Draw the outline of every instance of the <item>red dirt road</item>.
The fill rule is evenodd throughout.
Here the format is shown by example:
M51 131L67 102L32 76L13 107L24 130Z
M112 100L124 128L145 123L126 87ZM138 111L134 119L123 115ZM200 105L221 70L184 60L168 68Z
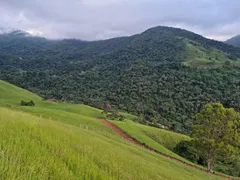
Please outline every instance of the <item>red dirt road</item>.
M106 120L102 119L96 119L102 122L105 125L110 128L114 131L119 135L124 138L124 139L133 143L144 148L156 153L169 159L180 163L192 168L194 168L201 171L208 173L206 169L196 166L181 160L171 156L167 155L152 148L136 140L126 133L119 128L119 127L112 123ZM234 178L232 178L228 176L222 174L216 173L211 173L212 175L224 178L224 179L233 180L234 180ZM238 180L240 179L238 178L237 178ZM236 177L235 179L236 180Z

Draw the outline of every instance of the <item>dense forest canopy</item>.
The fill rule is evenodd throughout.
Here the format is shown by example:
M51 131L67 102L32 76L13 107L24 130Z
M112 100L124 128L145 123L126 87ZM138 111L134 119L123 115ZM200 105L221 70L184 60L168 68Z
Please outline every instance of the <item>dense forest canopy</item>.
M193 122L193 116L205 103L220 101L225 107L231 107L238 111L240 110L240 49L224 43L207 39L201 36L185 30L166 27L156 27L139 34L129 37L123 37L100 41L90 42L72 39L66 40L50 40L38 37L32 37L22 33L4 34L0 35L0 78L7 81L37 93L45 98L54 98L91 105L100 108L107 103L111 104L113 108L137 114L139 103L143 108L143 113L146 120L167 125L174 125L176 130L185 131L189 129Z

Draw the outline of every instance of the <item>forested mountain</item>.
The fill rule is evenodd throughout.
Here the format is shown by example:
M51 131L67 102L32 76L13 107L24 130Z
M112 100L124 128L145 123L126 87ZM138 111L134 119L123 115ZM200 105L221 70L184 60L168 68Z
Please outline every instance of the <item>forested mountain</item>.
M186 131L193 122L193 116L205 103L219 101L227 107L232 107L239 111L240 107L240 49L224 43L207 39L191 32L181 29L165 27L156 27L139 34L129 37L123 37L100 41L87 42L73 39L61 40L49 40L44 38L10 34L0 34L0 78L37 93L46 98L53 98L76 102L80 102L97 107L102 107L104 103L110 103L114 108L137 114L142 113L147 121L153 121L168 125L173 125L177 130Z
M235 36L226 41L226 43L237 47L240 47L240 35L236 35L238 36Z

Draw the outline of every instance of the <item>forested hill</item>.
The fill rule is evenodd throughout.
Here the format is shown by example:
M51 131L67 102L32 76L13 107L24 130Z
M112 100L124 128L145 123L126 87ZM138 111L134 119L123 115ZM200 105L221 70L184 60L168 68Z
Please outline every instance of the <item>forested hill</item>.
M129 37L123 37L100 41L91 42L76 40L50 40L38 37L32 37L23 33L6 34L0 35L0 78L37 93L46 98L52 97L69 101L80 102L101 108L104 103L110 103L114 108L137 114L140 106L146 120L158 122L169 125L173 124L177 130L187 130L193 122L193 115L207 102L219 101L227 107L234 107L236 111L240 109L240 49L224 43L207 39L201 36L185 30L166 27L156 27L139 34Z
M226 43L237 47L240 47L240 35L236 35L238 36L235 36L226 41Z

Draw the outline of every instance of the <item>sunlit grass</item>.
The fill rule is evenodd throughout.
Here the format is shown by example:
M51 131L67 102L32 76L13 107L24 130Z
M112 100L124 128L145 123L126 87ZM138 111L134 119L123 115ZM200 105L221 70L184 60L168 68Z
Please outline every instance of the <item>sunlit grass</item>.
M0 175L2 179L97 179L145 179L193 179L217 179L217 178L202 172L190 168L169 160L165 158L129 143L114 135L107 137L101 134L106 132L100 128L99 131L88 129L80 128L62 123L41 118L21 112L0 108L0 134L1 138L0 145Z
M114 179L171 179L218 179L215 177L170 160L133 144L124 140L109 128L94 118L102 118L101 110L80 104L58 103L43 101L41 97L5 82L0 81L0 113L0 179L58 179L107 179L105 180ZM176 155L170 150L176 142L170 142L171 136L165 137L165 141L158 137L163 135L150 128L151 132L139 125L133 126L129 123L129 134L134 136L134 132L142 132L142 141L147 143L151 142L155 148L169 154ZM36 107L23 107L19 105L21 100L29 101L34 100ZM136 117L129 114L123 113L128 119L133 119Z
M173 152L172 152L175 146L182 140L187 140L191 139L187 136L180 134L157 128L151 127L133 122L129 120L123 122L119 121L111 121L115 124L121 129L125 132L132 136L135 139L159 151L168 155L170 155L174 157L182 159L182 158Z

